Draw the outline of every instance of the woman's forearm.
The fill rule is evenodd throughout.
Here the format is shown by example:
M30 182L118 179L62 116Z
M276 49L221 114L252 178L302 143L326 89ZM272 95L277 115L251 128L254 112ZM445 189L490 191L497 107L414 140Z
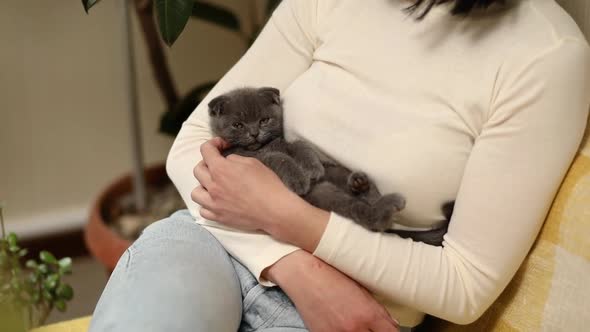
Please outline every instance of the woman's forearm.
M311 266L313 260L320 260L304 250L298 250L282 258L274 264L265 269L261 274L263 278L273 283L283 287L289 283L290 278L297 275L302 271L308 271Z
M362 286L318 258L303 250L298 250L284 257L263 272L263 276L281 287L293 302L308 328L314 331L340 331L344 330L365 331L398 331L399 324L388 313Z
M298 197L294 197L291 203L287 209L280 209L278 215L266 230L269 234L278 240L292 244L311 253L314 252L325 230L329 220L330 212L315 207Z

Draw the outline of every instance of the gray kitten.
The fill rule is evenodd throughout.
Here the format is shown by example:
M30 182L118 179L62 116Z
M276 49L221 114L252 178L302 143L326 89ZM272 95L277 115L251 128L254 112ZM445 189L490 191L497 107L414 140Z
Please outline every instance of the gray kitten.
M210 125L213 133L230 143L231 147L223 152L224 156L235 154L256 158L276 173L286 186L316 207L337 213L353 220L360 225L372 231L386 231L434 245L440 245L447 225L432 231L394 231L390 229L398 212L405 208L405 200L399 193L381 195L374 183L364 172L352 171L325 157L304 141L287 142L283 136L283 110L279 90L268 87L262 88L240 88L217 97L209 102Z

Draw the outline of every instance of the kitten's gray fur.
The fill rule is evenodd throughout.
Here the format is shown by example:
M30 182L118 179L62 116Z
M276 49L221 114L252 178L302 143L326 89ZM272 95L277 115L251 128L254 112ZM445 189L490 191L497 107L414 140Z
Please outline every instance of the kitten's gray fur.
M231 147L223 152L224 157L232 153L258 159L275 172L286 186L313 205L349 218L369 230L394 232L403 237L409 237L415 240L435 245L440 245L447 225L432 231L394 231L390 229L397 215L405 206L405 200L399 193L381 195L375 185L365 173L352 171L334 162L324 158L308 144L303 141L287 142L283 136L283 110L279 90L265 86L264 88L240 88L217 97L209 102L210 125L213 133L230 143Z

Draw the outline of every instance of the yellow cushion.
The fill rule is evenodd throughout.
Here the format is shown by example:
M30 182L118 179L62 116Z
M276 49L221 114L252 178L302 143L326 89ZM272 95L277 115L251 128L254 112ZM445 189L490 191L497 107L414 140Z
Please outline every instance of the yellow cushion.
M84 317L68 321L45 326L33 330L30 332L86 332L88 329L91 317L87 316L88 317Z
M432 331L495 331L499 332L518 331L584 331L589 329L590 323L590 167L590 126L580 150L560 188L540 234L527 258L511 282L498 299L480 319L474 323L466 326L459 326L438 321Z

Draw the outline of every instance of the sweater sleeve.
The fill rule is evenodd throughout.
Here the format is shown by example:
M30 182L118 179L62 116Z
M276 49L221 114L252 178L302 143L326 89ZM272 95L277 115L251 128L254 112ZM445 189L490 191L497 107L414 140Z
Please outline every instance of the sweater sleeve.
M456 323L469 323L480 317L507 285L525 258L536 237L556 193L579 146L587 121L590 92L590 69L588 45L584 42L565 38L541 54L520 63L512 60L500 69L486 122L474 144L463 175L452 219L442 247L435 247L400 238L395 235L371 232L334 213L314 254L361 283L374 292L392 301Z
M199 207L191 198L191 191L199 184L193 175L193 168L202 159L199 146L212 137L209 125L207 106L209 100L218 95L238 87L249 86L271 86L283 90L288 86L311 65L313 53L318 43L315 32L316 20L316 0L285 0L279 6L253 45L239 61L218 83L183 125L169 153L167 161L167 173L180 193L191 214L217 238L230 254L242 262L258 278L263 269L273 264L282 257L298 248L275 240L266 234L241 232L224 227L211 221L205 220L200 216Z

